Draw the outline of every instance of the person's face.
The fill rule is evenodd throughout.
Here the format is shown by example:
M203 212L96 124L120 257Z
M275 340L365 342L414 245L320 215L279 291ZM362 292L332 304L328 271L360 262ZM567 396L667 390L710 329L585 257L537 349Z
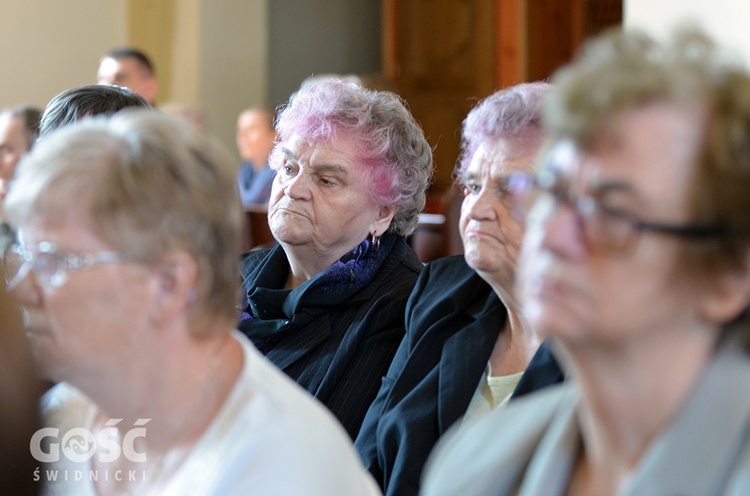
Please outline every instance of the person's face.
M620 343L643 337L653 338L655 333L682 332L697 325L700 294L677 262L683 239L653 232L639 232L628 250L612 251L586 237L587 221L568 204L547 199L536 202L529 219L519 265L519 292L526 315L540 332L550 334L569 344ZM661 102L633 110L616 119L609 137L598 140L590 152L556 153L562 150L572 151L572 144L564 142L554 147L550 156L559 158L547 162L545 168L570 195L589 194L609 211L651 222L671 224L690 224L688 193L702 131L702 116L696 111Z
M478 272L487 282L499 284L506 292L512 292L515 275L517 258L523 235L523 227L511 214L511 207L508 195L508 178L515 173L527 173L531 171L537 147L516 147L512 141L501 140L494 143L482 144L474 154L468 168L461 177L464 196L459 224L459 228L464 248L464 255L468 265Z
M369 185L364 183L362 165L355 160L356 144L345 138L338 139L329 144L310 144L295 135L288 140L279 144L285 157L283 164L277 172L273 183L268 215L270 228L276 240L286 248L311 248L320 261L330 264L363 241L370 234L382 235L389 225L395 211L395 207L381 207L370 198Z
M101 61L97 74L97 84L116 85L128 88L134 92L139 94L152 104L156 97L158 86L155 78L133 57L117 58L105 57Z
M33 270L14 287L13 291L23 307L27 334L34 357L45 377L53 381L69 381L75 384L95 377L107 370L121 370L133 365L133 357L137 356L138 337L148 332L153 307L150 303L158 290L157 278L150 274L145 265L124 262L106 263L67 272L67 277L59 287L51 287L38 280ZM90 255L114 251L81 222L69 222L64 226L49 224L36 218L20 226L23 245L31 251L42 242L54 243L57 249L78 255Z
M275 130L268 125L268 119L259 111L245 111L238 117L236 141L241 158L251 161L258 167L265 165L269 155L274 145L274 140L276 135Z
M0 202L6 196L9 183L14 176L17 165L21 158L28 150L28 141L27 134L21 119L6 113L0 116Z

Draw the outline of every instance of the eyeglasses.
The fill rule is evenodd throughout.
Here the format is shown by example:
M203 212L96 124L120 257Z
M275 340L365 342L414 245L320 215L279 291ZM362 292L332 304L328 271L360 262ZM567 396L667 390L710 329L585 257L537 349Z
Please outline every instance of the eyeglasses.
M512 198L517 190L522 190L527 187L529 182L533 182L533 179L528 174L520 172L513 172L499 178L497 186L496 195L507 202L512 202ZM462 192L464 196L468 196L481 193L482 185L475 180L469 178L461 183Z
M16 232L11 225L6 222L0 221L0 257L2 257L6 251L7 248L16 241Z
M516 186L512 191L512 211L518 220L525 222L540 222L550 217L557 208L564 205L574 210L581 223L586 240L592 246L614 251L626 251L632 247L640 234L644 232L652 232L692 240L708 240L720 238L731 234L731 230L723 226L709 225L680 225L649 222L605 204L602 199L592 195L574 195L570 193L565 182L560 180L557 174L543 170L536 178L528 177L527 181L516 181Z
M17 286L32 270L38 283L42 288L49 289L58 288L66 282L68 274L73 271L90 268L102 264L114 263L133 260L133 258L122 253L110 252L103 252L92 254L78 255L59 249L52 242L41 242L34 250L29 250L17 242L13 242L4 251L2 260L8 291Z

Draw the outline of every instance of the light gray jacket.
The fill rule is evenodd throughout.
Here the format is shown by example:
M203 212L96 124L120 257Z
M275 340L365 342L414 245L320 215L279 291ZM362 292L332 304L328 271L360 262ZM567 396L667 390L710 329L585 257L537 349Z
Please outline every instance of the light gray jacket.
M433 452L424 473L422 496L457 495L461 496L492 495L554 496L566 494L571 472L581 448L581 437L575 411L579 398L572 384L562 384L534 394L453 433L449 433ZM681 412L647 450L622 496L746 496L750 495L750 354L735 343L719 349Z

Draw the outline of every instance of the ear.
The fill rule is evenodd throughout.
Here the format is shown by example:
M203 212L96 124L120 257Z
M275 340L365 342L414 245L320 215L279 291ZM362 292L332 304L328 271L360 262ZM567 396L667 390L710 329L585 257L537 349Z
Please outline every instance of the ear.
M166 254L157 266L158 276L158 288L154 303L154 318L158 322L163 324L172 320L184 312L186 308L194 302L197 282L198 267L196 262L191 255L181 249Z
M159 87L158 80L154 77L152 75L146 83L148 89L146 94L144 96L152 105L158 93L158 89Z
M382 236L388 228L397 210L395 204L390 206L381 206L378 214L370 226L369 233L376 236Z
M711 291L704 296L699 309L701 315L706 321L722 324L733 320L750 305L750 254L747 255L744 268L732 271L720 276L714 285L709 286Z

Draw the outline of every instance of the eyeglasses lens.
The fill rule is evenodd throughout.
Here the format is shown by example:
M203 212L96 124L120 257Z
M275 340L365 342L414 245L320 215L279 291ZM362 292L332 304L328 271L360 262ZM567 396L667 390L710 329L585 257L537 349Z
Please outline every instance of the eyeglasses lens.
M27 263L27 259L23 250L18 244L12 244L5 250L2 261L5 280L9 287L14 285L27 274L30 268L30 263Z
M14 242L6 251L3 257L3 269L8 289L12 289L33 270L38 283L45 287L58 287L62 285L66 278L65 264L54 250L47 250L43 246L39 251L33 252L25 250L21 245Z

